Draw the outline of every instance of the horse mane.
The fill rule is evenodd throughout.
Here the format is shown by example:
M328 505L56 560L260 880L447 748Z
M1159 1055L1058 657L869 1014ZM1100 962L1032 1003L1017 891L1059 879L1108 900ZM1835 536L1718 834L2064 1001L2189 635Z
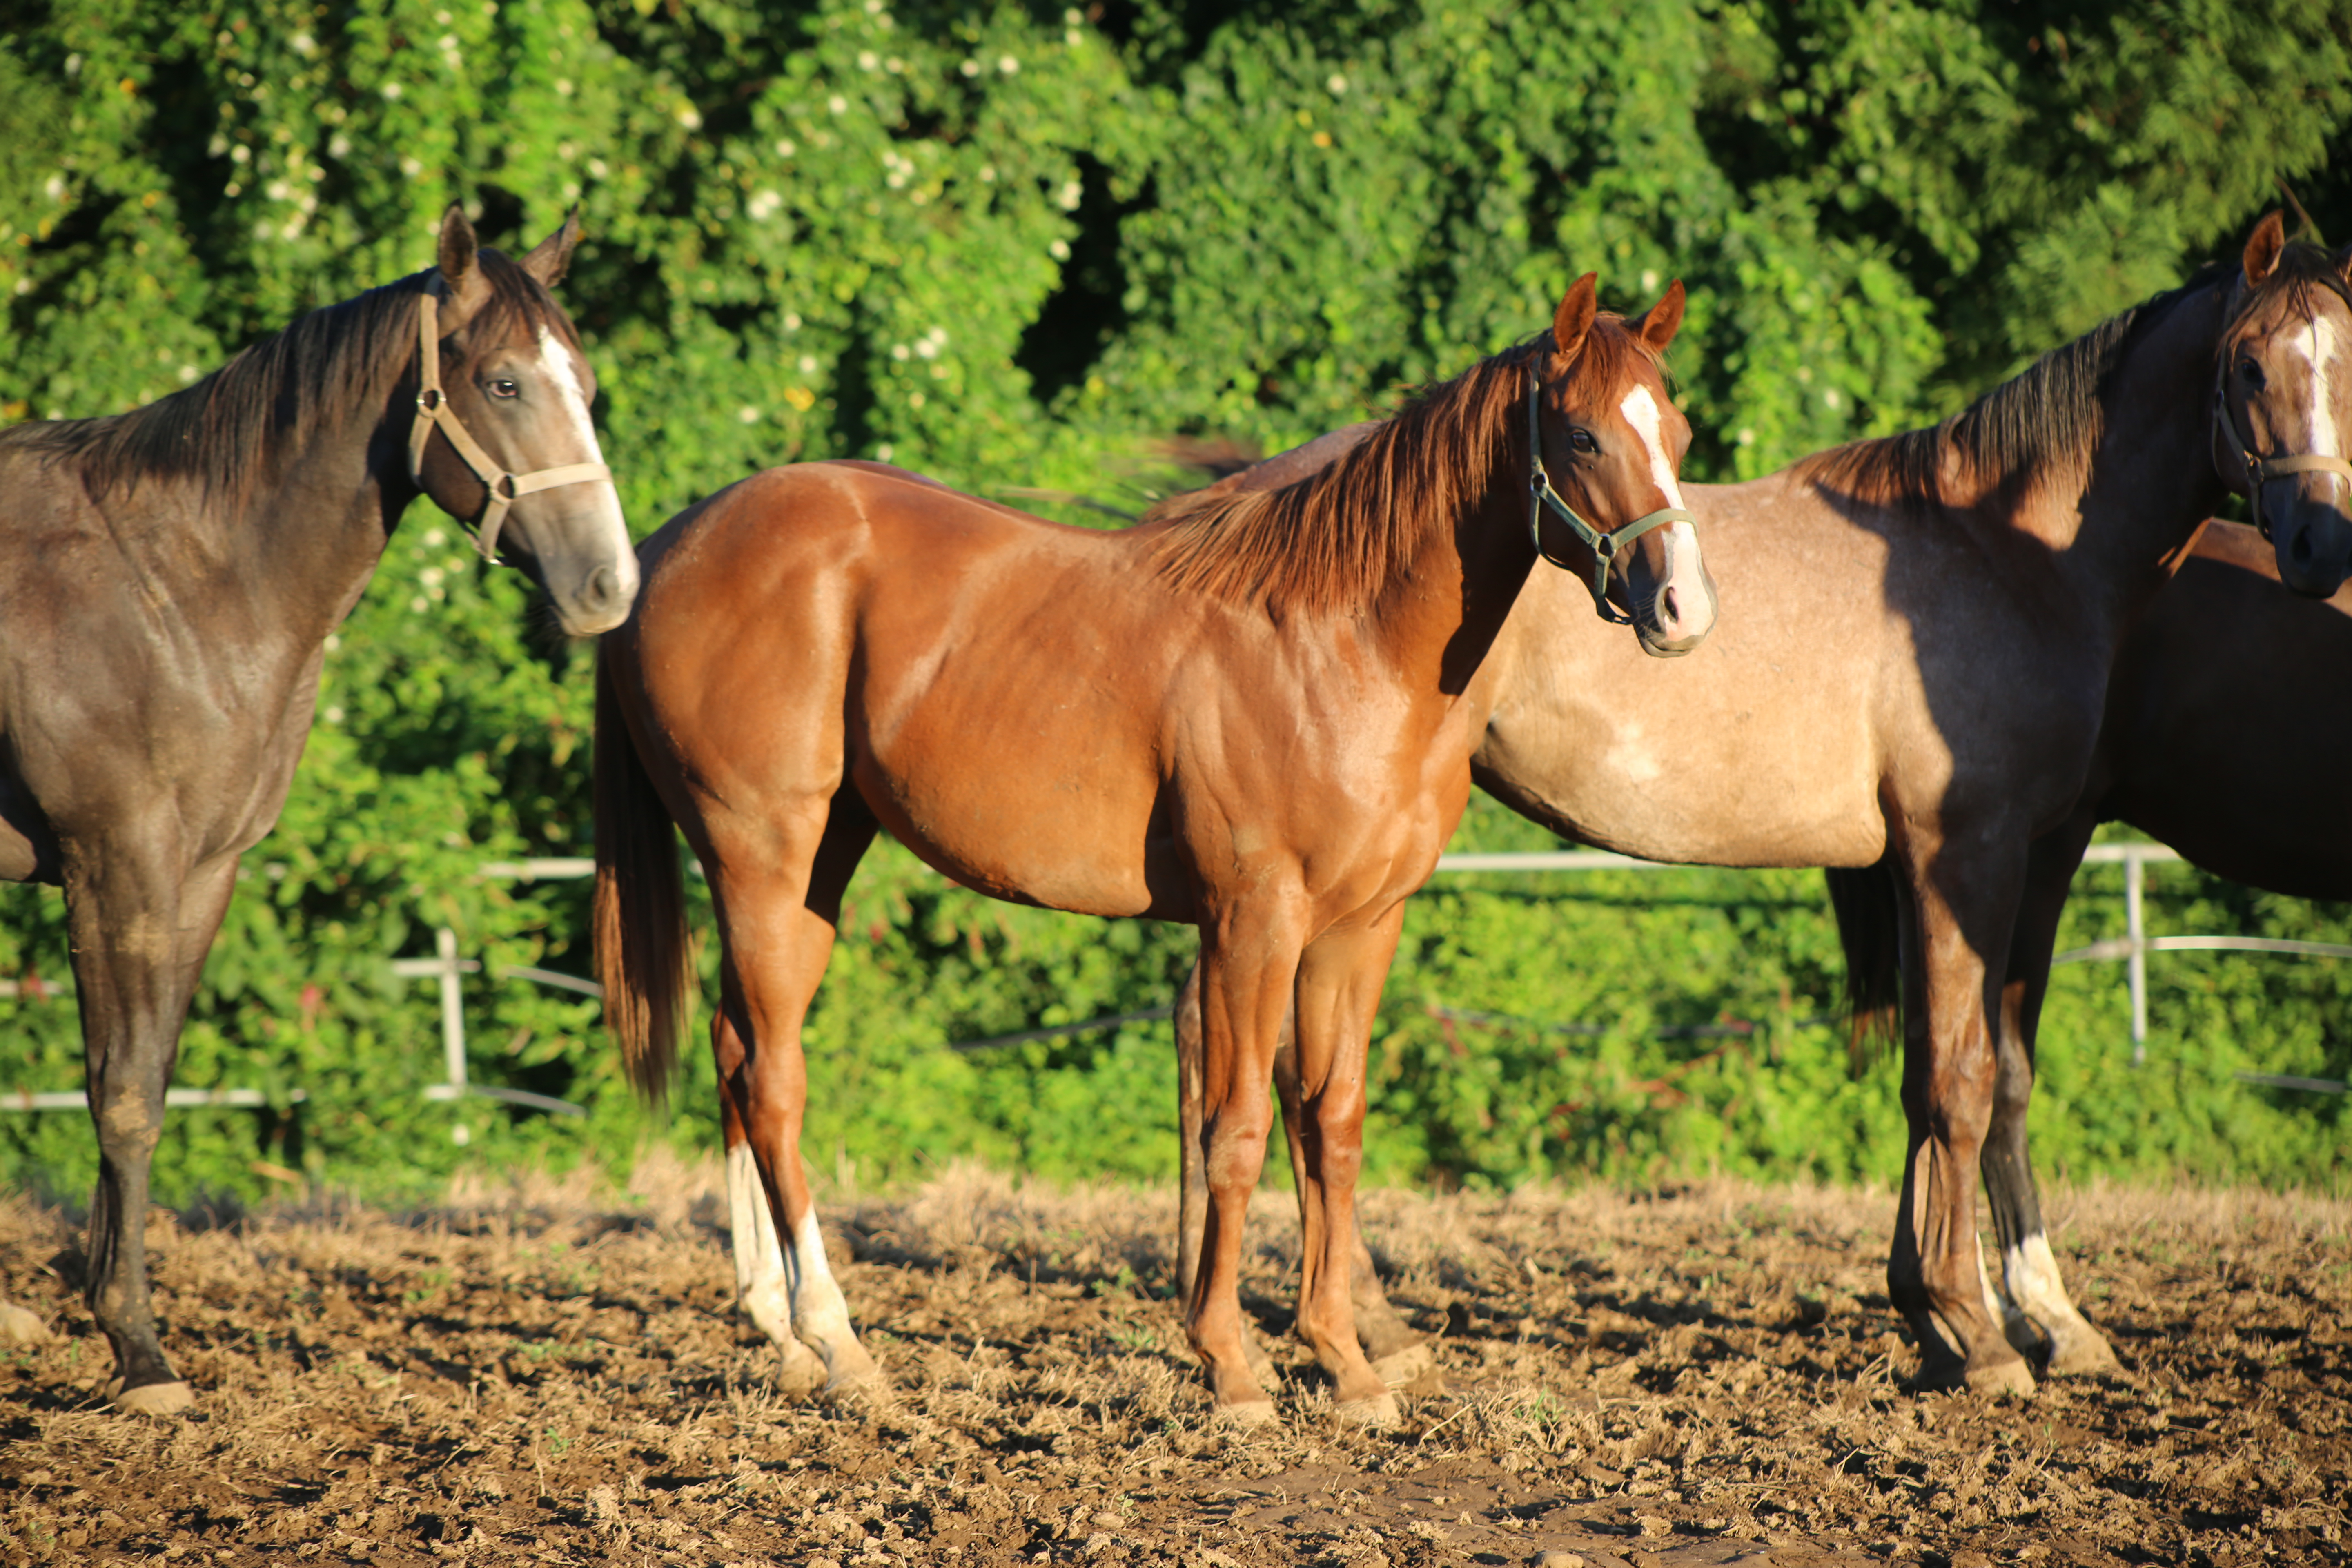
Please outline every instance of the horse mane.
M2042 355L2021 371L1936 426L1840 446L1799 460L1794 472L1852 489L1872 500L1940 503L1946 455L1956 454L1979 479L1996 483L2045 464L2087 464L2105 428L2101 391L2136 337L2187 297L2211 287L2231 269L2219 265L2202 269L2188 282L2121 311L2081 336Z
M1483 497L1493 480L1500 450L1521 440L1517 411L1526 394L1526 368L1552 346L1549 331L1499 352L1451 380L1423 389L1356 447L1317 473L1271 490L1192 491L1170 497L1148 511L1138 526L1156 531L1157 568L1175 585L1231 602L1262 601L1273 615L1344 611L1363 607L1402 569L1432 534ZM1658 358L1614 313L1598 315L1572 369L1578 382L1599 378L1613 387Z
M37 423L0 433L0 443L22 446L50 459L73 462L92 498L146 480L189 479L238 505L317 434L362 410L381 406L415 360L418 304L428 273L421 272L318 310L239 352L225 366L177 392L121 415ZM484 249L477 257L489 296L465 329L472 342L499 342L518 326L547 326L576 348L578 340L567 317L536 279L498 251Z

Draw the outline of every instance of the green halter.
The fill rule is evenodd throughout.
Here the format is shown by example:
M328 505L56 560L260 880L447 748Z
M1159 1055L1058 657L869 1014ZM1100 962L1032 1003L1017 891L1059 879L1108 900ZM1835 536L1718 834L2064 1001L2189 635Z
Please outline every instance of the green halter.
M1576 570L1576 563L1551 555L1544 547L1540 528L1542 510L1547 508L1566 523L1592 553L1589 584L1600 618L1612 625L1633 625L1633 618L1618 614L1606 596L1608 574L1618 554L1645 533L1661 525L1675 521L1696 522L1688 510L1670 507L1653 511L1612 532L1603 532L1581 518L1552 487L1541 458L1538 406L1539 383L1531 372L1528 384L1528 416L1530 458L1529 532L1537 552L1543 560L1563 570Z

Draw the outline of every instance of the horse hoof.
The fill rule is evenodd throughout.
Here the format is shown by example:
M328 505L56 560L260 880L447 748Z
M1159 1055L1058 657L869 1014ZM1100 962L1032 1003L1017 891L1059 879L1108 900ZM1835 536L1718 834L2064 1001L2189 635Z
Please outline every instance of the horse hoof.
M777 1391L786 1397L803 1400L814 1396L826 1387L829 1379L824 1363L814 1352L795 1342L791 1348L784 1348L776 1379Z
M43 1321L32 1311L6 1303L0 1303L0 1346L17 1347L43 1344L55 1337Z
M1377 1428L1393 1426L1402 1420L1402 1410L1393 1394L1384 1393L1375 1397L1342 1402L1334 1406L1336 1417L1344 1426Z
M1405 1387L1436 1373L1437 1368L1433 1352L1425 1341L1411 1345L1371 1362L1372 1372L1391 1389Z
M1969 1367L1966 1373L1966 1385L1971 1393L1981 1395L2006 1394L2030 1396L2036 1391L2036 1382L2022 1359L2012 1357Z
M2095 1331L2086 1331L2055 1342L2043 1371L2045 1376L2099 1376L2124 1379L2127 1374L2106 1341Z
M184 1380L167 1383L153 1384L121 1391L113 1395L113 1403L124 1412L151 1415L172 1415L186 1411L195 1404L194 1392Z
M1247 1429L1259 1427L1276 1422L1278 1413L1272 1398L1261 1397L1215 1405L1212 1413L1213 1422L1217 1425Z

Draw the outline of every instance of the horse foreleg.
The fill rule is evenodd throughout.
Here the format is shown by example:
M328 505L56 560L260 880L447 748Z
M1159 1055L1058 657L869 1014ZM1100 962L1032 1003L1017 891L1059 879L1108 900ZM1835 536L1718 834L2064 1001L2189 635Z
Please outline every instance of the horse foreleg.
M1202 1142L1202 1078L1200 998L1200 965L1196 963L1181 986L1174 1012L1179 1090L1180 1149L1180 1214L1175 1275L1178 1297L1189 1301L1198 1273L1200 1248L1209 1196ZM1263 1381L1276 1375L1271 1355L1245 1321L1243 1325L1244 1347L1253 1373Z
M793 1332L790 1285L773 1215L745 1129L744 1104L751 1089L744 1070L746 1054L726 1007L713 1016L711 1037L719 1089L730 1233L739 1310L782 1352L779 1385L787 1394L804 1394L823 1386L828 1373L820 1358Z
M1906 1009L1903 1100L1908 1124L1908 1147L1895 1240L1888 1265L1889 1294L1913 1328L1923 1352L1922 1381L1931 1385L1961 1383L1979 1392L2031 1392L2034 1382L2026 1363L1993 1322L1976 1225L1975 1204L1981 1151L1991 1111L1997 1064L1990 1025L2001 1005L1990 954L2005 963L2022 878L2022 852L2011 868L1998 843L1971 854L1948 841L1930 875L1914 880L1909 901L1916 941L1906 942Z
M1298 1330L1335 1381L1334 1401L1343 1419L1384 1424L1398 1419L1399 1408L1384 1380L1371 1367L1358 1339L1354 1302L1357 1261L1360 1247L1353 1199L1360 1173L1370 1030L1403 921L1401 902L1367 925L1328 931L1304 951L1296 986L1296 1042L1300 1111L1295 1125L1302 1216L1302 1246Z
M1359 1221L1351 1226L1350 1296L1358 1338L1369 1361L1388 1387L1402 1387L1435 1372L1435 1360L1426 1340L1405 1323L1386 1297ZM1296 1010L1286 1020L1284 1034L1274 1061L1274 1083L1286 1136L1304 1235L1311 1175L1307 1165L1301 1079L1296 1040Z
M2065 1289L2046 1237L2026 1128L2035 1071L2035 1044L2057 930L2072 878L2096 824L2096 809L2087 807L2033 845L2003 994L1993 1110L1983 1155L1983 1178L2001 1258L2002 1289L1998 1305L2009 1341L2023 1354L2042 1359L2046 1374L2111 1373L2121 1370L2109 1342L2082 1317Z
M1202 1148L1209 1201L1203 1210L1199 1268L1187 1303L1187 1336L1206 1368L1217 1415L1251 1425L1273 1417L1274 1404L1251 1369L1237 1289L1242 1238L1249 1198L1263 1168L1271 1120L1265 1086L1297 970L1298 946L1279 910L1246 909L1229 918L1203 924L1200 973Z
M65 879L86 1061L89 1103L100 1150L100 1173L90 1215L86 1302L115 1352L117 1373L110 1391L119 1407L140 1414L173 1414L194 1404L194 1393L172 1367L157 1338L144 1248L152 1155L163 1130L166 1093L187 1005L234 885L235 857L226 857L190 872L177 860L176 845L122 835L68 859Z

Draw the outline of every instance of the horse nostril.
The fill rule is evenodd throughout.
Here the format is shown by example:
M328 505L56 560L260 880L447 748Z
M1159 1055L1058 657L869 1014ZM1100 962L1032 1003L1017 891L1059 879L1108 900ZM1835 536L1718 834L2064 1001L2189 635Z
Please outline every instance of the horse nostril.
M1664 626L1677 626L1681 619L1679 610L1676 589L1670 585L1662 591L1658 597L1657 604L1661 624Z
M599 566L588 580L582 596L591 605L600 609L611 604L617 597L618 586L616 575L610 566Z

